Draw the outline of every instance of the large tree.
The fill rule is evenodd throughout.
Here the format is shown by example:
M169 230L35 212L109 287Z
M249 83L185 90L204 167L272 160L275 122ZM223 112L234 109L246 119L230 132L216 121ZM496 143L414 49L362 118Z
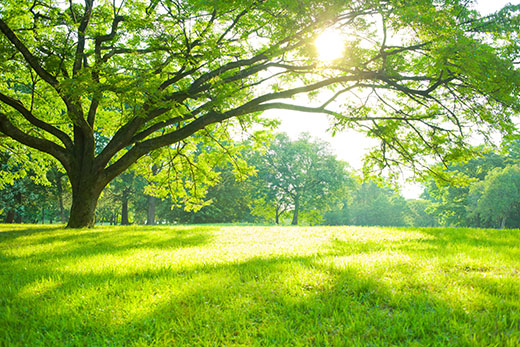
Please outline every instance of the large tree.
M91 226L98 196L108 183L142 158L150 168L149 159L165 159L164 150L169 156L188 163L192 139L206 143L219 142L233 123L246 127L260 120L259 113L271 109L286 109L327 114L333 118L336 127L356 127L381 140L381 147L370 155L368 162L382 168L405 161L420 171L419 157L435 156L444 161L463 155L467 140L473 133L513 132L512 112L518 111L518 16L519 6L509 6L496 14L481 18L468 0L324 0L124 0L116 1L2 0L0 8L0 139L12 154L19 144L54 157L64 167L71 183L73 198L68 227ZM343 59L320 62L313 42L325 29L343 32L346 36ZM313 93L327 88L329 100L312 106L285 101L300 94ZM99 146L99 138L109 138L108 143Z

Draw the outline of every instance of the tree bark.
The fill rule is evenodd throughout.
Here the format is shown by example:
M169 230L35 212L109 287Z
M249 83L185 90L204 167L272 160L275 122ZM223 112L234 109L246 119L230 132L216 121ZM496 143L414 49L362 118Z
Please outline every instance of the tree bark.
M11 224L14 223L14 219L15 215L14 209L10 209L7 213L7 214L6 218L5 223Z
M152 196L148 196L148 203L147 216L147 220L146 224L149 225L155 225L155 214L156 198Z
M100 194L101 194L102 188L95 184L87 181L85 185L73 185L72 194L72 203L69 220L66 228L75 228L94 227L95 218L95 211Z
M128 198L126 197L125 196L122 200L121 222L121 225L129 225L128 212Z

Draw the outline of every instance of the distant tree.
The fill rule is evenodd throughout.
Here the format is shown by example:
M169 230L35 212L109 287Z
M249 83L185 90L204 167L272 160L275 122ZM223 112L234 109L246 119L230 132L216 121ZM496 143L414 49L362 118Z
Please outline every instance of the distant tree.
M298 225L301 216L311 223L316 223L320 221L325 211L331 209L333 205L340 201L347 179L347 173L345 169L345 164L337 160L331 153L327 143L316 140L312 140L308 134L303 134L295 141L291 141L286 134L277 134L273 140L266 153L258 155L252 165L257 167L259 183L255 186L264 185L264 196L257 197L255 202L257 210L272 211L274 219L278 221L281 211L290 210L292 214L291 224Z
M353 194L353 198L351 210L352 222L354 225L373 226L404 226L404 214L406 207L405 199L389 188L377 186L379 185L371 180L363 183Z
M512 217L519 214L520 210L520 166L516 165L509 165L504 168L497 168L491 171L481 183L481 196L478 202L477 207L481 217L485 220L492 221L496 227L505 228L508 220Z
M406 200L406 208L404 212L404 220L406 225L413 227L432 227L439 226L436 216L429 212L432 202L427 200L418 199L416 200Z
M68 210L67 206L70 207L70 194L68 188L68 182L66 174L54 167L47 172L47 178L50 182L50 186L48 187L50 196L51 196L53 201L53 205L56 211L56 217L58 217L60 222L64 224L67 222Z
M232 171L230 166L226 166L225 168L219 169L220 173L219 183L213 186L208 189L207 197L212 203L202 207L199 211L193 212L189 212L191 223L222 223L245 222L254 222L254 217L250 214L251 198L253 194L251 182L249 179L243 180L238 179Z
M436 216L442 225L461 226L483 226L480 216L476 209L478 197L474 196L475 188L472 186L477 182L484 180L487 174L492 170L496 168L505 166L509 156L500 154L481 147L477 147L473 149L477 156L469 161L462 163L450 164L443 170L437 170L448 177L447 179L436 177L438 179L432 178L426 182L422 198L432 202L428 208L428 212Z
M4 221L7 223L20 223L24 222L35 223L39 222L43 223L47 220L51 222L59 215L58 206L55 202L55 190L49 175L46 176L46 170L42 170L42 166L49 165L35 158L32 162L23 164L17 161L17 156L7 152L0 152L0 214L4 215Z
M145 201L147 200L144 194L144 187L146 184L144 178L133 171L129 171L124 173L114 180L105 190L105 196L104 198L108 200L108 209L114 212L117 210L116 206L118 206L120 213L116 214L120 216L120 225L127 225L131 224L130 219L130 205L133 204L133 215L135 220L137 212L136 205L138 205L140 199ZM143 206L143 202L141 202L141 210L144 210Z
M351 206L351 201L344 200L341 204L342 205L341 209L337 209L326 211L323 217L323 223L321 224L328 225L348 225L352 224L352 218L350 210Z

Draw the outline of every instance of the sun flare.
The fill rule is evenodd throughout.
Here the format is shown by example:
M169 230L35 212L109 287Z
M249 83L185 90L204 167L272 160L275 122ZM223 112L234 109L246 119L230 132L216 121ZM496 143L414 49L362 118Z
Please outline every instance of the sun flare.
M316 50L318 54L318 58L322 61L329 62L338 59L342 57L344 53L344 44L345 40L344 35L340 32L336 30L326 30L317 37L315 44Z

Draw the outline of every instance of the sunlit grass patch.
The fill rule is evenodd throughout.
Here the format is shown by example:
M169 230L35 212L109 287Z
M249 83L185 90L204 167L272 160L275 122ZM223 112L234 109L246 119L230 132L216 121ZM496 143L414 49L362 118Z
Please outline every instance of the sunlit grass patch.
M225 226L127 227L100 227L95 229L71 230L50 227L0 225L0 345L365 345L495 345L514 346L520 344L520 232L516 230L360 228L356 227L251 227Z

